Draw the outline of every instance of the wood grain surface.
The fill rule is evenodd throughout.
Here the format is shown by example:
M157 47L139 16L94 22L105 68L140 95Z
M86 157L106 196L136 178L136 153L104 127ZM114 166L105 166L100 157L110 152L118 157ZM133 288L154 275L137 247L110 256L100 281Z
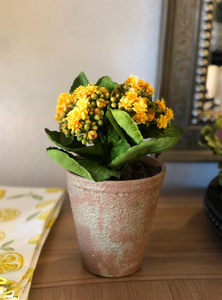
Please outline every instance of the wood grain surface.
M222 240L211 228L208 222L203 209L203 200L204 190L190 190L188 191L175 191L174 193L162 194L159 200L148 242L142 266L135 274L122 278L102 278L94 275L85 270L81 263L81 258L78 245L69 201L67 197L59 217L55 223L41 253L34 275L29 300L45 299L50 300L95 300L141 300L145 299L158 300L194 300L222 300Z

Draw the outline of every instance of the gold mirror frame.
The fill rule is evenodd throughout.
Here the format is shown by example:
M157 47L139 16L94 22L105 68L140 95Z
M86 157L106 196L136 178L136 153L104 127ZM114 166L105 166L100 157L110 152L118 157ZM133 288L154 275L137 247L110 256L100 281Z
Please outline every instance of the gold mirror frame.
M208 62L210 43L210 32L212 25L213 17L214 1L206 0L163 0L160 45L159 62L157 82L159 83L160 89L156 94L165 99L168 106L173 109L175 117L174 124L185 128L185 134L173 150L162 154L161 157L164 161L219 161L218 157L213 155L211 151L205 150L198 145L200 130L206 125L196 120L200 111L199 107L204 98L203 87L205 88L206 72ZM209 121L213 121L210 116Z

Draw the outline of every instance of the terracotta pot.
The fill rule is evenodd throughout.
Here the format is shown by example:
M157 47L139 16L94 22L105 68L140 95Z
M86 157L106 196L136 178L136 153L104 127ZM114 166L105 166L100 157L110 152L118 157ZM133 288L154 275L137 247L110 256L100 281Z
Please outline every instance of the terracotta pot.
M67 184L80 248L83 262L86 269L95 274L106 277L120 277L132 274L140 268L153 218L160 190L165 174L165 165L158 160L148 156L141 160L150 165L160 166L163 170L158 174L150 178L128 181L106 181L96 183L67 171Z

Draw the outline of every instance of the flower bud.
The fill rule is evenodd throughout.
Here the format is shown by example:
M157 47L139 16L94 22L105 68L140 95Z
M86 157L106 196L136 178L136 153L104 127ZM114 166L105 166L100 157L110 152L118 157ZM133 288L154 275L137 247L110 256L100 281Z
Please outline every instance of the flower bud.
M94 118L96 121L100 120L100 116L99 115L95 115Z
M103 125L103 121L102 120L98 120L97 124L99 125L97 126L102 126Z
M98 128L99 127L95 125L93 126L92 127L93 130L97 130ZM99 119L98 123L100 121Z
M88 136L89 140L91 140L97 138L97 132L93 130L88 132Z
M82 142L83 146L84 145L87 143L87 139L83 138L81 142Z
M90 125L89 124L85 124L84 127L84 128L87 132L90 128Z
M101 110L99 108L95 108L94 111L95 116L96 115L100 115L101 114Z
M109 99L110 95L108 91L105 95L105 99Z
M71 133L69 129L68 129L64 131L64 133L66 137L70 137Z
M89 125L91 124L91 120L89 119L87 119L86 124L90 124Z
M100 98L99 101L98 99L96 103L99 108L105 107L106 105L106 104L104 100Z
M80 135L78 137L77 135L77 140L80 141L81 141L83 137L84 136Z
M105 98L105 96L102 92L100 95L100 98Z
M112 108L116 108L117 106L117 104L116 103L112 103L111 106Z
M96 101L91 101L91 106L95 108L96 106Z
M97 96L94 92L91 96L91 99L96 100L97 98Z
M88 135L86 132L84 135L83 133L83 138L86 139Z

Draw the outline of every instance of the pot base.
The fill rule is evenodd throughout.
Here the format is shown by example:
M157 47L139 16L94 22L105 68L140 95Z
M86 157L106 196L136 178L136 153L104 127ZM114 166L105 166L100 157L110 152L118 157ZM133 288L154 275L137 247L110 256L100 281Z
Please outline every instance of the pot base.
M117 278L126 277L131 275L135 273L141 268L141 264L137 267L124 273L120 274L116 273L117 274L109 275L102 267L98 270L97 268L91 268L85 265L87 264L83 263L84 268L91 273L97 276L105 278Z

